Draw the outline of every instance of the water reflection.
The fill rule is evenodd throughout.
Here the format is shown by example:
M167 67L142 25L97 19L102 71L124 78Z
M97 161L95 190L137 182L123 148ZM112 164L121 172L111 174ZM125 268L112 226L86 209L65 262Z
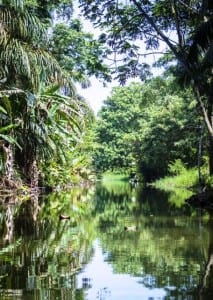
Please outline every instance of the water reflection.
M120 300L127 299L125 300L154 299L156 296L156 299L163 299L164 296L166 296L166 292L161 289L157 287L152 289L152 290L147 287L140 285L136 277L130 276L128 271L126 268L125 272L121 272L115 271L114 267L110 264L106 253L99 244L97 239L94 245L95 251L93 258L83 271L78 277L78 287L82 288L83 279L87 276L90 286L86 294L86 299L115 299ZM123 257L126 255L124 253Z
M76 226L77 221L86 215L86 207L85 190L82 196L84 199L77 199L71 194L57 194L53 195L49 198L38 201L38 197L34 196L20 204L16 203L12 208L13 213L10 217L14 229L9 240L6 244L5 238L8 234L8 220L8 211L11 211L11 206L4 204L1 208L1 215L4 216L1 220L2 234L0 256L0 299L72 299L74 292L77 299L82 299L81 295L82 291L75 290L75 274L78 272L82 265L88 262L93 252L92 244L90 241L90 237L83 226ZM60 221L59 216L60 211L64 211L72 215L77 214L76 221L70 220ZM58 207L53 209L54 205Z
M205 270L202 274L202 278L200 286L199 294L200 296L200 300L211 299L212 299L213 293L213 216L211 213L211 216L209 224L209 240L208 253L205 260Z
M203 211L194 210L188 205L182 205L169 195L156 190L133 188L127 183L108 183L104 186L99 184L95 189L74 189L68 193L56 193L42 198L34 197L20 203L16 201L2 204L0 208L0 230L1 234L0 245L0 299L71 299L80 300L108 299L112 300L163 299L212 299L213 281L212 267L213 261L213 221L207 217ZM70 216L69 220L59 221L60 214ZM124 230L130 227L135 230Z

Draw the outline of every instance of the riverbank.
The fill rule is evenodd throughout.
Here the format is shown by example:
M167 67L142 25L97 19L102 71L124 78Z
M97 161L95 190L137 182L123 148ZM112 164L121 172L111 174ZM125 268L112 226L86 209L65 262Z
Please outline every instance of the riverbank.
M196 169L183 169L180 173L176 175L170 176L160 179L150 184L151 186L164 191L169 192L173 192L174 190L181 189L189 190L191 193L191 195L185 199L185 202L194 207L204 209L208 211L213 212L213 187L208 185L209 184L201 186L199 183L198 175Z
M150 185L155 187L156 188L166 191L173 191L174 189L181 188L189 189L194 191L198 190L199 183L198 181L197 170L195 169L185 169L180 172L180 173L162 178L150 184Z
M205 187L202 191L197 193L193 195L187 199L186 198L186 202L192 206L197 208L201 208L206 210L210 212L213 212L213 189L205 189Z

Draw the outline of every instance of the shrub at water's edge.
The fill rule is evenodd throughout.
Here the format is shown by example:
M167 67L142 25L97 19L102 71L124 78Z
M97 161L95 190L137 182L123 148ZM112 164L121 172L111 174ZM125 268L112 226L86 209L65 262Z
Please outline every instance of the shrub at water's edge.
M172 175L158 180L151 184L154 187L168 192L172 192L169 201L177 206L180 206L186 203L190 204L191 206L201 208L211 212L213 211L213 201L212 203L213 196L212 181L212 177L206 176L206 167L201 169L202 174L202 178L199 179L198 169L194 168L188 169L184 166L180 160L177 160L171 167Z
M187 170L180 174L171 176L168 176L158 180L151 184L153 186L160 189L168 191L171 191L177 188L192 188L197 186L198 184L198 179L197 170L195 169L189 169L191 170Z
M182 160L176 160L174 163L169 166L169 173L170 175L160 179L151 184L151 185L155 187L163 190L170 191L174 190L178 188L182 188L189 189L193 188L195 189L198 185L199 184L198 171L196 168L193 168L187 169L181 161Z

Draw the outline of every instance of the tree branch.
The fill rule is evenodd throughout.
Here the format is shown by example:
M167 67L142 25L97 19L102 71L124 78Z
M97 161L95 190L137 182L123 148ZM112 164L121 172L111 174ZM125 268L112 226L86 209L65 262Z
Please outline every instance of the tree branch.
M169 38L161 31L154 21L153 18L148 15L139 3L135 0L129 0L132 1L134 4L145 18L146 18L148 22L153 28L156 32L168 46L174 53L179 59L179 54L176 49L174 45L170 42Z
M136 0L129 0L132 1L134 5L135 5L147 21L155 31L163 40L167 45L173 53L177 59L183 66L192 79L196 80L193 73L190 68L183 54L185 54L185 53L178 51L178 50L170 40L164 33L157 25L153 19L143 8L140 3Z
M170 52L155 51L157 52L153 51L155 52L148 52L142 53L138 53L138 57L141 56L145 57L151 55L162 55L167 54ZM111 61L118 62L122 62L123 60L123 58L118 59L118 57L117 59L115 54L115 58L111 58L107 57L106 60Z
M181 34L180 28L180 24L178 15L178 11L176 3L176 0L173 0L173 5L172 5L174 12L175 17L175 21L177 32L178 39L179 43L179 45L182 49L183 43L183 38Z
M209 119L207 111L203 102L202 97L201 97L199 92L197 88L194 87L194 90L196 97L197 100L200 105L201 108L203 112L204 118L206 124L210 134L211 134L212 137L213 135L213 129Z
M180 4L181 4L186 8L194 13L197 13L195 14L199 15L199 12L192 7L191 7L185 3L181 0L179 0Z

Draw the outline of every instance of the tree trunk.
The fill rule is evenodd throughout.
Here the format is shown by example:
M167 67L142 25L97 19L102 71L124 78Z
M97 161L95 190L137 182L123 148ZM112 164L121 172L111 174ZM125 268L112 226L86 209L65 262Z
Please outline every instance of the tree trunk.
M38 184L39 172L38 168L37 161L38 160L34 159L31 164L30 169L30 180L31 192L37 192L38 190Z
M208 147L209 163L209 174L210 176L213 175L213 94L210 93L210 95L202 96L198 86L194 85L193 88L196 99L199 104L201 109L208 133L209 143ZM213 88L213 83L212 85L212 90Z
M14 159L12 146L10 143L8 146L4 145L3 146L4 151L6 156L5 167L5 175L8 181L13 181L14 179Z
M213 134L212 130L211 133L209 130L209 143L208 147L209 159L209 174L210 176L213 175ZM209 123L212 129L213 127L213 98L211 94L208 98L208 117Z
M210 133L209 136L209 147L208 151L209 155L209 175L212 176L213 174L213 137Z

